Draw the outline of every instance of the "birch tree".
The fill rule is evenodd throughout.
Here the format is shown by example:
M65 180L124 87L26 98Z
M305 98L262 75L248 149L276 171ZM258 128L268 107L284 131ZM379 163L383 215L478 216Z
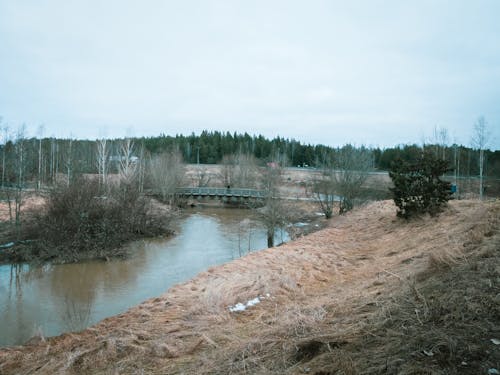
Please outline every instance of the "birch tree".
M57 139L53 135L50 139L50 154L49 173L51 182L53 185L56 181L57 171L56 165L57 161L57 154L58 148Z
M135 149L134 142L129 138L123 140L120 144L119 161L119 172L120 184L125 184L126 186L130 186L133 183L137 176L137 157L133 155Z
M2 188L6 187L5 186L6 168L6 152L7 144L10 139L9 128L6 124L2 126L2 178Z
M69 186L72 178L73 170L73 140L71 136L68 141L66 150L65 159L66 176L67 186Z
M107 185L107 178L109 159L109 147L107 139L103 138L96 141L97 153L97 164L98 168L99 182L102 187Z
M26 142L25 135L26 131L26 127L24 124L18 128L15 140L15 156L14 163L16 174L16 187L14 195L15 210L14 211L15 219L15 223L17 235L19 237L21 229L21 209L23 202L23 194L25 181L26 153Z
M39 136L38 145L38 167L37 190L40 190L41 186L42 178L42 141L44 129L44 125L40 125L39 129L38 130L38 138Z
M487 146L489 139L490 134L487 127L487 123L484 117L480 116L474 125L474 130L472 139L472 143L473 147L479 151L479 197L481 201L483 198L483 193L484 189L483 186L483 177L485 160L485 156L484 152Z

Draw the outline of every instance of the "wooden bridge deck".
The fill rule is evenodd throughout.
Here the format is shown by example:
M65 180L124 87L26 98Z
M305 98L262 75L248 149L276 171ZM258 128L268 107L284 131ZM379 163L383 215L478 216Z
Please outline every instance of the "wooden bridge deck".
M189 187L187 188L179 188L175 191L178 195L188 197L227 197L244 198L265 199L265 192L260 190L255 189L235 188L223 188L201 187Z

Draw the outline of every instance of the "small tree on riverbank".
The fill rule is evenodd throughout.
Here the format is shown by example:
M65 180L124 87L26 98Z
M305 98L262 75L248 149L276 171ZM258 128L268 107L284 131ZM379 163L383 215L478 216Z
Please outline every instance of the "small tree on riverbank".
M327 219L332 217L334 205L338 202L339 214L343 214L353 208L355 199L359 197L362 187L368 176L368 172L372 167L373 163L371 150L363 147L357 149L351 145L347 145L337 150L331 161L324 166L321 176L315 179L313 186L313 194L321 209Z
M258 209L258 215L259 219L265 226L267 233L267 241L268 247L274 247L274 238L276 230L284 228L288 222L287 217L287 210L280 195L279 188L281 181L282 170L277 164L271 164L263 170L261 179L262 183L262 188L265 192L265 203L263 207Z
M154 156L151 160L149 174L153 191L160 194L162 200L174 205L176 196L175 193L177 188L180 187L184 179L185 173L185 166L179 151L170 151Z
M426 213L434 215L440 212L451 196L451 183L441 180L441 176L450 170L447 161L443 160L431 152L428 151L421 154L419 158L413 162L407 162L400 159L393 162L392 167L389 173L395 187L390 189L393 195L394 202L399 209L397 215L406 219Z
M336 194L335 179L334 175L335 171L331 168L328 168L323 171L321 176L317 178L313 181L312 188L313 195L315 200L318 204L326 219L330 219L333 215L334 206L338 201L338 197Z

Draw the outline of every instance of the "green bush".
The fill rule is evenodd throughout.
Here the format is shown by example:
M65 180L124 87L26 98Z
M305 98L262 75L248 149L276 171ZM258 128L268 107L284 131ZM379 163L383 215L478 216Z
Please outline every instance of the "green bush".
M429 152L423 152L414 162L409 162L398 159L392 163L389 174L395 187L390 188L393 195L393 199L398 209L397 215L406 219L426 213L431 215L435 215L441 211L443 207L451 197L451 183L441 180L440 176L449 171L448 162L438 158Z

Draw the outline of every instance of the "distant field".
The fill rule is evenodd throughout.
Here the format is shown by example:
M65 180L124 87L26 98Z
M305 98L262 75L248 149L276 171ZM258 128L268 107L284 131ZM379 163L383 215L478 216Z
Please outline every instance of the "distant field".
M283 169L283 179L282 192L289 196L302 198L309 196L308 186L317 178L321 175L321 170L313 168L303 168L292 167ZM388 172L381 171L379 172L370 172L364 186L362 199L390 199L390 194L388 190L392 185ZM215 164L202 165L188 164L186 170L186 183L190 186L196 186L201 172L205 174L205 178L209 181L209 186L223 186L222 171L223 166ZM465 199L478 198L479 180L477 177L460 177L457 182L459 190L460 198ZM500 197L500 179L492 178L485 178L483 183L485 187L485 196L492 198ZM454 176L448 176L444 179L454 183Z

